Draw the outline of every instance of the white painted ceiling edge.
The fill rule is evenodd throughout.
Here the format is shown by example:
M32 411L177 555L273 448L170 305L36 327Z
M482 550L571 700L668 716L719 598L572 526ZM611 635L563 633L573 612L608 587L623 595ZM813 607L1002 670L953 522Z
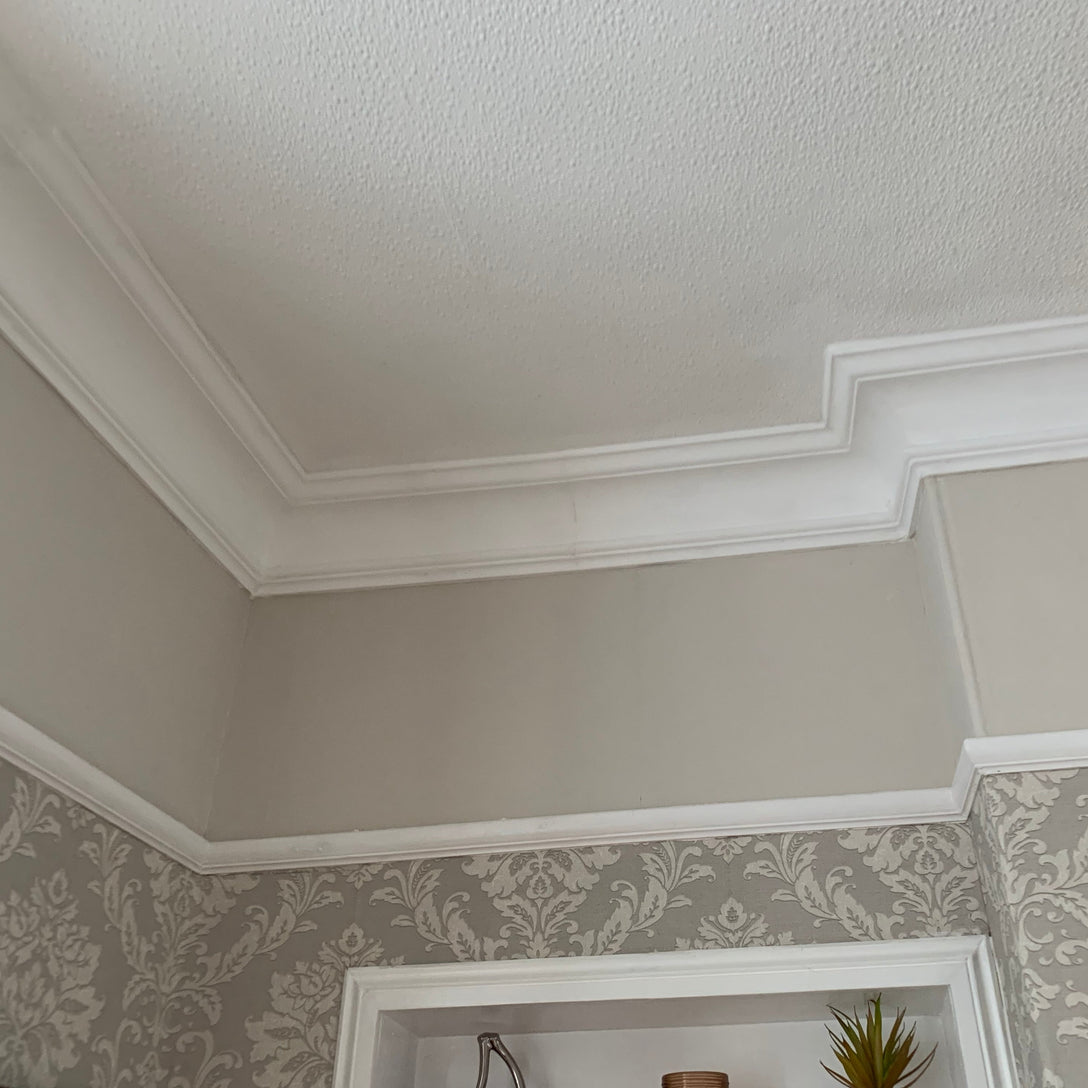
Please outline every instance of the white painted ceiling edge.
M0 330L209 550L255 595L396 585L632 565L655 562L895 539L909 534L918 482L930 474L1088 457L1088 317L835 345L827 348L822 421L818 423L523 456L314 474L304 469L191 318L60 134L0 70L0 161L8 178L0 193Z
M238 840L209 840L9 711L0 706L0 757L149 845L199 873L283 870L554 848L955 821L967 820L983 775L1088 766L1088 730L965 739L950 787L820 797L732 802L545 817Z

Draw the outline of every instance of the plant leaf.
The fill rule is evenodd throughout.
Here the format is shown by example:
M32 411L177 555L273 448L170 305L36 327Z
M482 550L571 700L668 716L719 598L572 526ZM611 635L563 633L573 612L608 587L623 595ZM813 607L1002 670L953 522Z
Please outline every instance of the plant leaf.
M849 1088L913 1088L929 1068L935 1058L936 1046L919 1062L913 1062L917 1053L916 1024L907 1029L905 1025L906 1009L899 1009L885 1037L881 993L867 1001L864 1019L856 1008L849 1014L828 1006L841 1032L837 1034L830 1025L826 1026L835 1058L842 1067L842 1074L821 1062L822 1068L839 1083Z
M911 1078L903 1082L900 1088L909 1088L918 1082L928 1069L934 1059L937 1047L935 1045L926 1058L917 1066L904 1075Z
M827 1073L848 1088L855 1088L848 1079L841 1074L828 1067L825 1063L821 1062L821 1065Z

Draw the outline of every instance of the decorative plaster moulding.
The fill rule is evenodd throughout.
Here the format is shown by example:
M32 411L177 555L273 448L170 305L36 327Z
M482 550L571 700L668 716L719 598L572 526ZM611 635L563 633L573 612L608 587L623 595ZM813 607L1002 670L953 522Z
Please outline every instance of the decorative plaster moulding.
M557 848L939 822L960 822L967 819L983 775L1088 766L1088 730L965 739L951 787L849 795L720 803L469 823L236 840L209 840L9 711L0 706L0 757L163 853L199 873L269 871Z
M1088 317L943 334L834 345L827 349L822 418L818 423L534 455L317 473L301 465L181 304L66 142L31 100L0 70L0 326L0 330L213 554L254 594L344 589L574 570L902 538L909 533L918 483L927 474L1088 457Z

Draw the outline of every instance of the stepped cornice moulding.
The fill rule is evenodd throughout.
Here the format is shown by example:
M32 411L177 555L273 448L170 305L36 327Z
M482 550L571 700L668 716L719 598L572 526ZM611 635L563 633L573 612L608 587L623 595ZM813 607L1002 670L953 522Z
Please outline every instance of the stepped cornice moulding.
M330 472L309 472L296 458L192 319L66 142L29 98L0 71L0 330L247 589L257 594L357 588L597 568L901 538L909 534L918 482L929 474L1088 457L1088 317L942 334L832 345L826 352L822 418L818 422L759 430L511 457Z
M211 840L185 825L8 710L0 707L0 757L197 873L267 871L573 847L958 821L967 820L983 775L1088 766L1088 730L965 739L951 786L864 794L721 803L467 823L240 840Z

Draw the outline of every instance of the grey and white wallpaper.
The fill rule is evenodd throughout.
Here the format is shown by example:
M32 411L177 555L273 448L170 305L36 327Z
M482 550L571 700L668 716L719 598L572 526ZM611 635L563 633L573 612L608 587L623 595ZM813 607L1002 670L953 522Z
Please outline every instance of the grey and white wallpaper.
M998 955L1022 1088L1074 1088L1088 1083L1088 813L1088 770L1063 770L1044 773L1020 773L985 777L972 816L980 857L980 871L995 949Z
M280 873L199 877L6 765L0 763L0 1083L17 1088L156 1086L167 1088L317 1088L330 1084L342 973L347 966L881 939L986 932L973 840L967 825L947 824L556 850ZM1048 944L1053 957L1076 954Z

